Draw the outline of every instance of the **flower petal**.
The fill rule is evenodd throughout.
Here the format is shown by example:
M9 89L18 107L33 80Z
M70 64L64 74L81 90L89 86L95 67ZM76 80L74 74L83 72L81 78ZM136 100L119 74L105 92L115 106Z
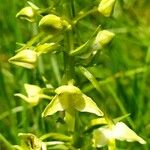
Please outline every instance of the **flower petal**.
M53 115L55 113L59 111L63 111L64 109L61 105L58 95L57 94L47 106L45 109L42 114L42 117L45 117L49 115Z
M35 85L27 84L23 85L25 86L25 89L27 93L28 97L32 97L38 95L40 93L41 89L41 88Z
M24 95L20 93L16 93L15 95L14 93L14 96L18 96L19 97L27 102L29 102L28 96L27 98L25 95Z
M112 132L114 138L120 140L125 140L129 142L133 142L136 141L142 144L146 144L146 141L145 141L140 137L132 130L125 124L123 122L119 122L113 127Z
M94 146L95 147L102 147L108 144L109 140L108 139L102 131L100 130L101 128L94 130L93 133L93 141L92 139Z
M27 97L24 95L20 93L16 93L15 96L17 96L24 100L25 101L29 103L33 106L37 105L39 102L39 97L37 96L31 97Z
M103 112L99 109L95 102L89 97L84 94L82 94L82 98L76 99L77 101L78 99L78 103L76 100L76 103L74 107L79 111L83 112L87 112L95 114L98 116L103 116Z

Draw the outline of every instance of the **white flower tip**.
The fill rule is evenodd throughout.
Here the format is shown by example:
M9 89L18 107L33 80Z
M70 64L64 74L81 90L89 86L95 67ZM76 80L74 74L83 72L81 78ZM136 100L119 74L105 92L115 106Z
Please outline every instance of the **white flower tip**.
M118 122L113 128L113 130L112 130L114 138L118 139L119 140L125 140L129 142L133 142L136 141L140 143L141 144L146 144L146 141L144 140L139 136L132 130L124 123L122 122Z
M30 84L24 84L26 92L27 92L28 97L32 97L37 96L40 94L41 90L42 89L38 86Z
M146 144L146 141L141 138L138 139L140 140L138 140L140 144Z

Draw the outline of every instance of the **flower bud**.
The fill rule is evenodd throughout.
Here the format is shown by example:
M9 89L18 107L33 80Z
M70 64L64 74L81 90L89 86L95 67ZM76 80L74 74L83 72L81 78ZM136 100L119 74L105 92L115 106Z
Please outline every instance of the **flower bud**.
M93 44L93 49L95 50L96 49L100 49L104 46L108 44L113 38L115 35L115 34L111 32L106 30L101 30L103 31L100 31L97 35Z
M35 66L37 59L37 53L35 51L26 49L24 50L23 50L17 53L16 55L9 59L9 62L19 66L24 67L29 69L33 69Z
M39 23L39 27L44 30L47 31L54 31L61 30L65 27L68 27L69 29L70 26L68 22L64 20L61 20L61 18L55 15L51 14L44 16L40 21Z
M24 19L30 21L30 22L34 22L35 18L35 11L32 7L28 6L29 7L25 7L18 12L16 16L17 17L21 18L19 19Z
M103 15L106 17L109 17L111 14L114 7L115 1L116 0L101 0L101 1L98 7L98 11Z

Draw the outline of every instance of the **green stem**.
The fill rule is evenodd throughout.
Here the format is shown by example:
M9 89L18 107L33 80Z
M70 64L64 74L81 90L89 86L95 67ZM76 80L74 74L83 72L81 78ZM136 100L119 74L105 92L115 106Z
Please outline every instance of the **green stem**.
M41 140L43 140L41 141L48 139L46 138L50 138L54 140L63 141L70 141L71 139L71 137L61 134L57 133L48 133L46 134L41 136L40 139Z
M66 52L64 52L64 78L63 83L66 84L67 84L69 80L71 80L74 76L74 57L69 55L70 51L74 49L74 44L73 29L72 29L68 31L67 30L64 38L64 46L66 50ZM72 13L73 7L72 9L73 5L73 2L71 1L65 0L65 5L64 10L66 14L67 12L66 16L71 20L73 17L73 11Z
M116 150L116 146L115 139L111 139L113 140L110 140L108 146L108 150Z
M1 134L0 135L0 142L3 142L7 148L9 150L13 150L14 149L12 144L7 141L5 137Z
M61 77L59 65L58 65L56 56L55 55L51 55L50 59L51 58L50 62L51 61L52 68L55 75L56 80L59 86L61 82Z
M70 54L64 53L64 73L63 84L68 84L69 81L73 79L74 75L74 61L73 63L74 59L73 61L74 58L70 56L68 55Z
M44 34L45 33L41 32L35 36L27 42L24 46L17 50L17 52L27 48L30 47L40 39Z
M23 107L21 106L17 106L19 107L16 107L12 109L11 110L11 114L12 114L23 111ZM10 111L7 111L0 114L0 120L1 120L10 115Z
M75 67L74 62L74 56L70 56L70 51L74 50L74 41L73 30L75 30L75 26L73 26L71 30L67 31L64 40L65 41L64 45L67 51L65 52L64 53L64 83L67 84L68 84L68 82L74 78L74 71ZM65 112L65 120L68 125L69 130L72 132L73 132L73 143L72 143L75 147L79 147L79 145L77 141L79 141L79 123L79 116L77 114L76 109L75 111L72 107ZM73 0L65 0L66 4L66 8L63 9L65 9L67 13L66 16L70 19L68 20L73 20L73 19L75 15L75 11L74 7L75 1Z
M84 18L89 15L94 13L97 12L97 7L94 7L90 10L85 12L83 11L82 10L76 18L74 18L73 23L74 24L75 24L80 20Z

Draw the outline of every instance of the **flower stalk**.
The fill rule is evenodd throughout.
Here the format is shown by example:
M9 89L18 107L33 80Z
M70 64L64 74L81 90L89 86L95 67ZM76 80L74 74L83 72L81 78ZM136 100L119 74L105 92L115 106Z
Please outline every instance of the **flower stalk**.
M28 2L29 6L22 9L16 16L17 17L33 22L38 20L39 29L39 33L25 44L20 44L22 47L18 50L16 55L9 59L9 62L28 69L34 69L37 63L39 56L46 53L54 54L56 57L59 52L64 61L62 67L58 67L53 60L52 70L57 77L52 80L58 82L58 85L52 85L48 83L44 89L36 85L28 84L24 84L26 93L26 95L19 93L14 94L25 101L30 105L35 107L40 103L42 99L46 99L50 100L46 107L42 113L42 117L52 116L58 112L63 112L61 117L59 113L57 120L52 121L56 123L56 133L50 132L52 133L47 133L39 138L35 135L31 133L20 133L19 137L22 143L13 147L20 150L44 150L51 149L53 146L60 147L56 149L87 149L100 148L107 145L108 150L116 150L116 140L131 142L137 141L141 144L145 144L147 142L140 137L125 124L122 122L109 120L99 108L95 101L86 94L82 92L80 85L75 84L77 70L80 76L85 76L86 81L90 81L91 85L100 93L103 98L97 100L101 101L104 97L104 94L100 85L100 83L106 83L110 82L112 78L109 78L104 81L94 75L93 67L100 64L96 63L92 63L92 60L102 52L103 48L111 42L115 35L115 34L110 31L103 29L99 30L100 25L94 30L94 26L90 38L85 40L85 36L78 42L80 28L84 27L77 23L82 19L96 12L101 14L106 17L110 17L114 8L115 0L100 0L99 5L95 6L96 1L89 7L80 11L78 8L75 8L77 1L73 0L62 0L60 3L61 10L54 5L51 6L53 10L47 11L50 8L42 10L32 3ZM83 122L79 115L84 112L85 112L97 117L98 118L90 120L90 117L86 118ZM126 115L128 114L118 99L116 101L122 112ZM9 148L11 146L0 134L0 137ZM114 98L116 98L113 91L108 87L108 89ZM81 143L84 141L83 137L88 143L86 148L86 143ZM88 132L92 136L85 137ZM61 126L65 127L64 131L61 130ZM50 96L46 94L46 92L50 94L50 90L52 92ZM59 72L59 68L62 75L62 80ZM60 130L65 133L57 133ZM86 124L87 119L90 123ZM43 78L45 82L45 84L47 79ZM80 13L76 14L77 10ZM90 64L92 65L90 70Z

